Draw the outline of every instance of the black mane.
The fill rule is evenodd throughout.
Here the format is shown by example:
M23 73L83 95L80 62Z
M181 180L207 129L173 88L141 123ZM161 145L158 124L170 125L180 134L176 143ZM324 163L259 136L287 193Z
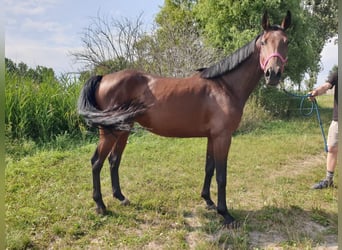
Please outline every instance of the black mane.
M208 68L204 68L197 70L201 72L200 76L203 78L207 79L211 79L219 77L232 70L242 63L244 61L251 56L255 49L255 44L260 35L257 36L257 37L247 44L235 51L234 53L227 57L222 60L216 64Z

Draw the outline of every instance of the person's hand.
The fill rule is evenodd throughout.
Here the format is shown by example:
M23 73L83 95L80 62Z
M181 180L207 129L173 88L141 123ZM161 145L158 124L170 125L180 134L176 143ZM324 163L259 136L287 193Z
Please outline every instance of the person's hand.
M309 97L307 97L311 100L309 101L315 101L315 98L318 94L316 90L314 90L308 93L309 95Z

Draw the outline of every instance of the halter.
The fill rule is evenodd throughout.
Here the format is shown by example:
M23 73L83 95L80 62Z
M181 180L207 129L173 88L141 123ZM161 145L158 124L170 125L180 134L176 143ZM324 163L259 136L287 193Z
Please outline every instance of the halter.
M287 61L287 58L284 59L282 55L277 52L275 53L273 53L270 55L268 57L265 61L264 63L263 63L260 58L260 63L261 69L265 71L265 69L269 61L272 57L278 57L281 61L282 62L281 71L282 72L284 71L284 67Z

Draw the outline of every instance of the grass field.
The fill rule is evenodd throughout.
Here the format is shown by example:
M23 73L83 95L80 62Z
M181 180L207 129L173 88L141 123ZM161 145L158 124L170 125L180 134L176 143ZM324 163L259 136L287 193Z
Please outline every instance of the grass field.
M337 189L315 191L310 189L311 185L325 176L325 156L321 134L315 117L307 118L298 117L287 121L276 120L265 123L260 128L249 133L237 133L233 139L228 162L228 174L227 197L228 209L243 224L239 230L229 230L222 228L222 218L214 211L207 211L200 195L203 183L206 139L177 139L163 138L144 132L140 132L131 137L124 153L120 170L121 183L123 192L131 201L131 205L124 207L112 198L108 166L102 170L102 193L109 212L107 216L95 215L95 205L92 199L92 184L90 158L95 149L96 143L89 143L64 149L37 149L29 143L18 149L30 152L24 156L11 151L6 157L6 218L7 248L12 249L273 249L278 246L287 249L313 249L318 246L337 247ZM319 99L326 133L331 117L331 96L326 96ZM216 184L213 180L212 195L216 201Z

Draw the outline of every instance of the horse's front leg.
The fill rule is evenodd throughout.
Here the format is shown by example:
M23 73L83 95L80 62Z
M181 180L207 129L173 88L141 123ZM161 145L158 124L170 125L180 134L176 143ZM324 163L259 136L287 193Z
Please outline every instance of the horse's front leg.
M230 147L231 141L231 136L224 135L226 136L221 136L216 138L213 142L214 156L216 172L216 178L218 190L218 194L217 211L220 214L224 217L224 224L229 228L235 228L238 226L235 220L228 211L226 200L226 195L227 173L227 164L228 152Z
M119 168L121 160L121 157L126 145L129 134L129 132L125 132L124 134L120 135L115 146L114 147L109 157L110 168L110 172L112 185L113 197L118 199L119 200L120 200L122 205L128 205L130 204L129 200L125 198L121 191L119 176Z
M209 209L216 209L216 207L210 196L210 191L211 181L214 173L215 167L214 157L213 150L213 146L211 138L208 138L207 147L206 157L205 174L204 183L202 191L201 196L206 202L208 210Z

